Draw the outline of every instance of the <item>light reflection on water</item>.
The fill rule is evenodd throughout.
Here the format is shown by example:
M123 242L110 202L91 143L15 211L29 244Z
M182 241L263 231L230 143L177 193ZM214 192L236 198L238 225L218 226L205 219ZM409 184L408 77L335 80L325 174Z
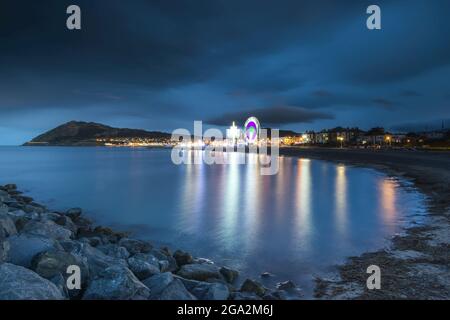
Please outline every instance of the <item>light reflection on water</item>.
M413 214L424 212L423 196L415 192L408 192L399 187L399 182L373 170L339 165L323 161L280 157L280 172L274 176L261 176L257 155L228 154L230 165L172 165L169 150L87 148L22 148L0 147L0 183L13 182L26 189L37 199L49 203L51 207L62 208L81 206L101 223L135 231L138 235L175 248L181 248L239 269L246 275L256 277L266 270L276 275L272 281L293 279L310 292L312 276L330 270L330 266L342 261L345 257L383 246L386 239L399 230L399 221L411 219ZM238 164L239 157L246 157L247 165Z

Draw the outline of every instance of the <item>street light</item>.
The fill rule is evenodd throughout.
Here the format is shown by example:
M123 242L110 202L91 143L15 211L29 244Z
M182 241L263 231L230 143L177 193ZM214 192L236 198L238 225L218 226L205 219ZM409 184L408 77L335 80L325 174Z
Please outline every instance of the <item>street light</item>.
M339 142L340 140L341 146L342 149L343 147L343 142L344 138L342 136L338 136L337 138Z
M390 147L391 145L391 137L390 136L386 136L386 140L388 143Z

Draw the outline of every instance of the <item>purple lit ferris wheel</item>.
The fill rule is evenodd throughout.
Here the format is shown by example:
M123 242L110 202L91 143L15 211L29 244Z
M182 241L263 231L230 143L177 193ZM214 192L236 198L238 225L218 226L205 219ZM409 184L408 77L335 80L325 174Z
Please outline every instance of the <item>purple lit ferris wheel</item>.
M259 123L258 119L255 117L251 117L246 120L244 127L245 137L247 143L251 144L256 143L259 137L260 124Z

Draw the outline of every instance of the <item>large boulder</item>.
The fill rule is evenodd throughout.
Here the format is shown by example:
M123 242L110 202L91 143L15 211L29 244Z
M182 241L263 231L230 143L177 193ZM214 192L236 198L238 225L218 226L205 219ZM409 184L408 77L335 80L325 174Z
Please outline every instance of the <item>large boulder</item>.
M131 254L144 253L148 253L152 250L152 246L149 242L141 240L134 239L128 238L121 238L118 244L121 246L125 247L130 253Z
M40 220L43 221L50 220L54 222L60 218L62 216L59 213L55 212L45 212L41 214L40 215Z
M11 197L10 197L9 193L3 190L0 190L0 202L4 202L11 201Z
M67 273L68 266L75 265L80 268L81 276L81 281L82 285L86 284L89 277L89 270L86 259L76 255L59 250L59 251L54 250L38 253L32 260L31 265L31 269L41 276L49 280L55 277L59 274L63 275L63 276L66 281L69 275Z
M82 213L82 209L80 208L71 208L66 211L66 215L72 219L75 220L80 217Z
M6 213L0 213L0 241L3 238L11 236L17 234L17 230L14 222L12 218Z
M8 263L4 263L0 265L0 300L59 300L64 298L60 290L50 281L41 277L37 274L23 267Z
M144 284L138 280L128 268L121 266L113 266L107 268L98 274L96 278L90 283L83 296L83 299L88 300L138 300L147 299L150 293L149 289Z
M232 300L262 300L262 298L254 293L248 292L234 292L231 297Z
M103 245L98 245L96 248L101 251L105 254L114 258L124 259L128 259L130 255L130 254L126 248L115 244L107 244Z
M175 277L182 281L187 290L194 295L197 299L202 300L227 300L230 295L230 291L227 285L223 283L217 282L205 282L193 280L186 279L176 276Z
M267 290L263 285L256 281L250 279L246 279L242 285L240 291L242 292L253 293L261 297L265 294Z
M168 271L173 272L177 270L178 266L176 261L174 257L168 251L164 250L160 250L153 248L150 252L151 256L152 255L160 261L160 268L162 272L166 272Z
M116 232L111 229L107 227L104 227L98 226L94 228L90 227L90 226L86 228L86 227L81 226L77 234L79 238L82 237L90 238L95 237L97 237L102 240L100 241L105 244L111 243L116 244L121 238L125 237L125 234L120 232ZM80 219L80 217L76 220L78 224Z
M180 279L175 279L171 272L165 272L153 276L143 281L144 284L149 288L150 292L149 299L154 300L196 300L195 296L194 296L187 290L183 284Z
M9 249L10 251L10 246L9 241L5 240L2 240L0 237L0 264L6 261L8 257Z
M9 192L11 192L17 190L17 185L15 184L7 184L3 186L3 190L4 189Z
M216 265L210 264L186 264L188 265L183 265L180 269L177 274L182 277L188 279L203 281L210 279L222 279L219 269Z
M178 250L174 252L173 256L178 266L182 266L188 264L192 264L194 261L193 257L189 253L179 250Z
M8 238L10 248L8 256L7 261L17 265L29 268L31 265L32 258L39 253L50 250L62 250L62 247L53 239L48 238L40 236L24 234L15 235Z
M60 243L65 251L70 253L76 256L83 257L87 263L89 270L89 274L91 279L96 276L108 267L115 266L127 267L127 263L125 260L112 257L105 254L101 251L93 247L86 243L82 243L75 241L60 241Z
M69 216L61 215L60 215L53 221L59 225L71 231L72 231L73 234L77 234L78 230L78 228L76 225Z
M159 262L156 258L150 255L144 254L136 254L128 259L128 264L130 269L136 276L139 280L145 279L154 275L160 273Z
M51 220L40 221L32 220L25 224L20 233L26 233L32 235L38 235L59 240L67 240L73 237L73 232L57 224Z
M219 271L228 283L233 283L238 276L239 276L239 272L236 270L226 267L221 267Z

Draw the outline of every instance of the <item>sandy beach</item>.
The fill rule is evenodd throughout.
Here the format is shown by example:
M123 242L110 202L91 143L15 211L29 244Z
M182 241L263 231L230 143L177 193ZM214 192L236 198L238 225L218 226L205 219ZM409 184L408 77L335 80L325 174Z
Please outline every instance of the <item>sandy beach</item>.
M437 152L398 150L334 149L327 148L285 147L280 149L280 155L287 156L293 156L325 160L358 166L370 167L383 171L390 175L407 179L413 182L415 187L427 196L427 205L429 213L423 225L406 229L403 233L394 237L389 247L375 252L369 252L357 257L350 257L344 265L338 266L338 274L329 278L316 278L315 297L321 299L448 299L450 295L450 210L450 152ZM366 270L369 265L378 265L381 270L381 290L367 290L366 285L367 275Z

